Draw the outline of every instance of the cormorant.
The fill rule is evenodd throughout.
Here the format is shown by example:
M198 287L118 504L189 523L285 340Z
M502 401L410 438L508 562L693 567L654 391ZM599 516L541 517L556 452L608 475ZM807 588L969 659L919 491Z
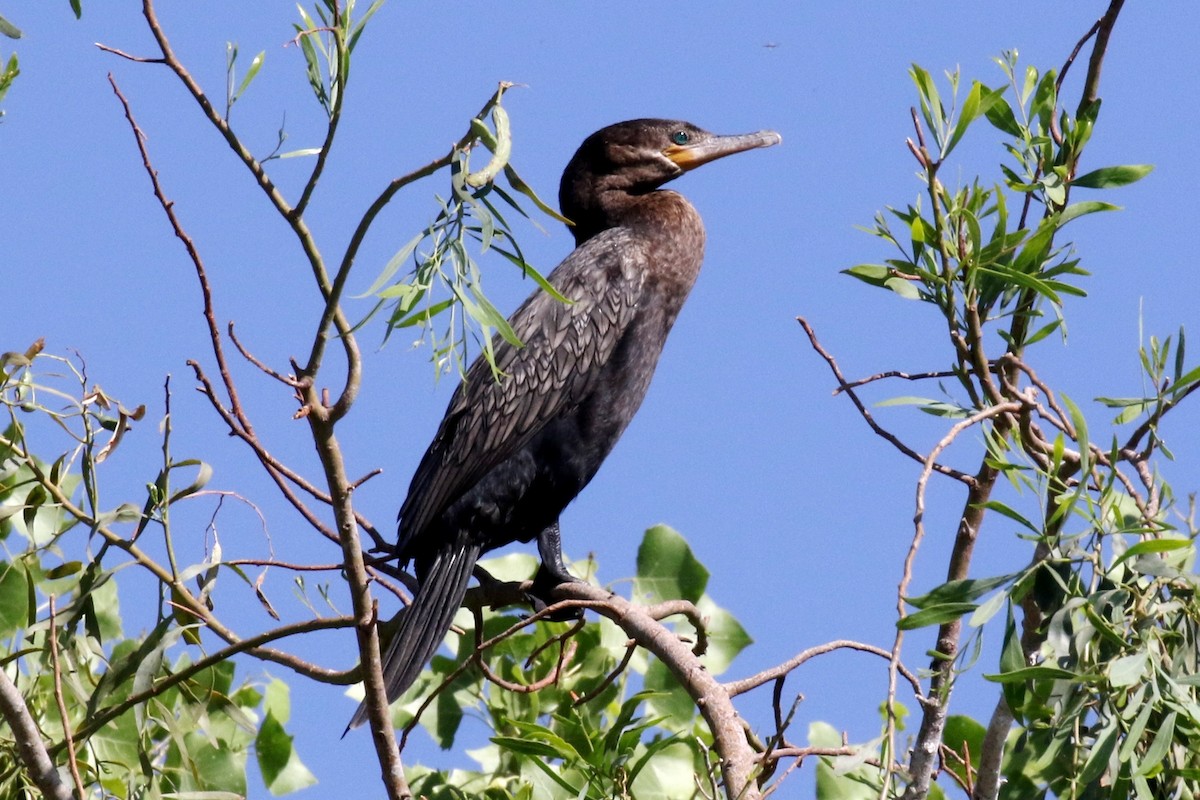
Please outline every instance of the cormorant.
M399 515L398 555L403 563L413 562L420 585L382 656L388 699L393 701L411 685L443 639L463 598L480 554L512 542L536 539L542 563L535 585L544 588L574 580L561 561L559 515L591 479L641 405L668 334L702 266L705 233L699 214L681 194L658 188L692 168L731 154L778 143L782 137L771 131L719 137L686 122L643 118L608 126L586 138L564 171L558 192L562 214L571 220L577 247L547 278L571 303L562 303L539 288L518 309L508 321L524 346L514 347L498 337L493 344L499 381L483 358L476 359L452 397L439 430L417 468ZM365 721L365 705L360 705L350 727Z

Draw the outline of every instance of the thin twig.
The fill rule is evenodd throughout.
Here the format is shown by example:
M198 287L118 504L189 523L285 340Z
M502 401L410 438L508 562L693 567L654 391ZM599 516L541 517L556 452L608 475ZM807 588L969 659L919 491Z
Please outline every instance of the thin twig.
M57 634L55 598L52 594L49 598L49 627L50 649L55 699L62 725L64 742L69 769L76 788L76 793L79 798L86 798L86 791L79 771L70 719L63 694L62 677Z
M838 383L837 392L844 392L849 397L861 416L875 433L890 443L900 452L919 463L925 463L927 459L904 443L891 433L879 425L843 375L835 359L819 342L813 329L804 317L798 317L797 320L806 333L813 348L826 362ZM950 467L934 462L933 470L960 481L970 486L974 480L972 476Z
M850 649L875 655L887 660L892 659L892 653L888 650L877 646L851 640L836 640L824 644L806 649L787 661L749 677L725 683L724 687L730 697L735 697L788 674L814 657L841 649ZM911 685L915 694L919 699L923 698L919 678L901 664L898 668L900 672Z

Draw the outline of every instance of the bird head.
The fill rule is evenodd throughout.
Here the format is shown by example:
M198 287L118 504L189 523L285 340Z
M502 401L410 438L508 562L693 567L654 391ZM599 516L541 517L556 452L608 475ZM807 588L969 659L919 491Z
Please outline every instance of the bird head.
M588 226L591 218L605 214L606 207L619 204L624 197L650 192L690 170L728 155L780 143L781 136L772 130L740 135L715 135L688 122L662 119L637 119L611 125L594 133L583 142L564 171L560 185L559 200L564 215L578 224Z

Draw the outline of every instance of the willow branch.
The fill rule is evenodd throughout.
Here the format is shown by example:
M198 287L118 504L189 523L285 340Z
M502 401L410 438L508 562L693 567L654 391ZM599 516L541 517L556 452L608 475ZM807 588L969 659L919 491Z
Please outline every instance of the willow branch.
M812 327L805 318L798 316L797 320L804 330L813 348L826 362L838 383L837 393L843 392L849 397L862 418L876 434L887 441L903 454L923 465L927 459L900 440L896 436L880 426L854 390L852 385L846 380L833 356L820 344ZM932 467L935 471L970 485L974 478L958 470L935 462Z

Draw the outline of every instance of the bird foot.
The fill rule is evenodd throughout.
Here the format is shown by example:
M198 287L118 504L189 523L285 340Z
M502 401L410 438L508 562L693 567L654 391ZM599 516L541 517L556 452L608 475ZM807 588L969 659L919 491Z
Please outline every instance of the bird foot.
M584 583L581 579L575 577L568 572L560 564L557 570L542 564L535 576L531 587L526 595L535 612L541 612L557 601L552 598L553 590L560 585L568 583ZM582 618L584 612L579 608L566 608L554 612L544 617L548 621L573 621Z

